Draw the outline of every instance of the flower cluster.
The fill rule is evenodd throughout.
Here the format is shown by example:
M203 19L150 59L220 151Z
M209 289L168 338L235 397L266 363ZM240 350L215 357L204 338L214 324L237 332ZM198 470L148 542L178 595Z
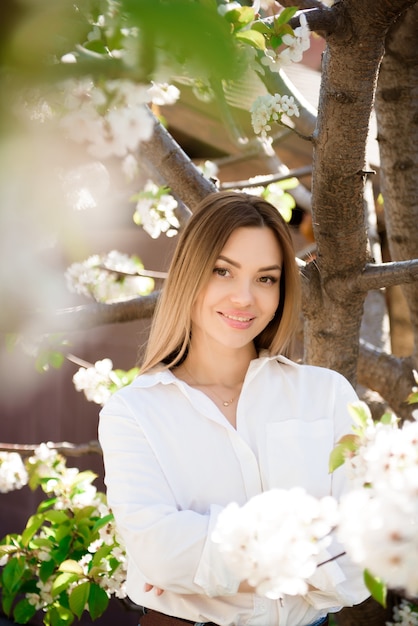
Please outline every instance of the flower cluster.
M393 610L393 622L386 622L386 626L418 626L418 606L411 603L404 599L401 601L399 606L395 606Z
M300 487L288 490L274 489L255 496L241 507L233 503L227 506L221 513L211 539L218 544L226 562L234 573L254 586L259 594L272 598L278 598L286 594L305 594L307 590L307 579L315 572L321 550L328 544L330 532L337 522L337 503L333 498L327 497L319 500L309 495Z
M294 116L299 117L299 110L294 100L293 96L275 94L275 95L266 94L257 98L252 105L250 110L251 114L251 120L254 131L257 134L264 140L268 141L267 135L271 130L271 123L280 121L283 114L289 117Z
M25 467L19 454L12 452L11 453L5 452L0 452L0 493L5 493L22 488L27 483L28 477Z
M101 405L107 401L111 395L110 386L112 382L111 375L113 368L113 362L108 358L98 361L91 367L82 367L73 375L73 382L77 391L83 391L88 401L91 401Z
M91 471L81 472L76 468L67 468L64 458L44 444L25 462L29 486L34 489L40 486L48 498L40 504L36 513L29 518L26 527L21 535L8 535L0 543L0 586L2 590L2 609L18 623L27 623L39 609L45 613L44 622L48 624L69 625L86 610L94 620L107 609L110 596L125 597L126 555L116 531L112 515L107 506L104 494L99 492L92 484L96 476Z
M73 141L86 144L88 153L95 158L104 159L115 156L121 158L131 155L136 151L141 141L146 141L150 139L153 131L153 122L144 105L150 102L152 96L146 85L139 85L129 80L120 80L107 81L101 86L96 85L89 79L77 80L72 79L64 84L64 105L66 113L62 116L61 124Z
M178 203L166 187L160 187L149 180L142 191L136 197L137 204L133 219L136 224L141 225L146 232L154 239L159 237L161 233L165 233L168 238L177 235L180 224L175 214Z
M154 282L152 278L138 275L144 268L140 260L136 257L131 257L117 251L112 251L105 255L93 255L83 262L72 264L66 271L65 276L68 288L73 292L90 297L99 302L113 302L148 294L154 289Z
M60 123L72 141L85 144L90 155L100 160L115 157L123 159L121 166L130 179L135 169L136 158L135 154L141 142L151 139L154 122L145 105L151 103L159 105L170 105L176 102L180 93L177 87L169 84L152 82L151 86L137 83L127 79L108 80L98 86L91 79L86 78L79 80L74 79L66 81L62 86L63 92L63 114Z
M301 13L300 16L300 26L294 29L293 34L285 34L282 39L283 43L287 47L278 54L279 59L282 64L288 64L291 62L298 62L302 61L303 53L310 48L310 31L305 14Z
M108 358L105 358L88 367L82 367L73 375L73 382L77 391L84 393L88 401L94 402L102 406L109 398L115 390L127 385L133 380L138 373L138 368L133 368L129 371L119 370L114 370L112 361Z
M406 422L400 428L392 415L386 415L380 422L374 423L366 404L353 407L357 422L355 447L347 456L346 462L352 489L342 498L340 508L341 518L338 535L351 558L374 576L380 578L391 588L401 588L411 595L418 595L418 571L416 565L418 558L418 421Z

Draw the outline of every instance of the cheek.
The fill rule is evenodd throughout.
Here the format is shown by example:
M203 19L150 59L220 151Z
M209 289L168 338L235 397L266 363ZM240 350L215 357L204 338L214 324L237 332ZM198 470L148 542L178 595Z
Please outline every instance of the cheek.
M280 299L280 291L279 287L275 287L267 294L266 295L265 300L265 304L266 308L267 308L273 312L275 312L279 305Z

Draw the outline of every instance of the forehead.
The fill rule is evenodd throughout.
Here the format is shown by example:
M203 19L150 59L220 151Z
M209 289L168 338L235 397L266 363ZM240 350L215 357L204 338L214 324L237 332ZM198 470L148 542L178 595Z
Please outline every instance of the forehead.
M259 266L269 265L281 261L282 257L282 250L275 233L270 227L240 227L233 231L220 252L220 256L226 256L232 260L241 260L245 259L252 260L259 260Z

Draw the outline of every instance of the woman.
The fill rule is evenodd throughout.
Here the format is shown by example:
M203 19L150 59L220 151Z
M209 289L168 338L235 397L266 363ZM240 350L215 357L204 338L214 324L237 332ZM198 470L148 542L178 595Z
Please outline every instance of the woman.
M343 473L328 474L328 456L336 441L352 427L346 405L358 399L349 383L334 371L294 363L285 357L298 323L299 277L289 230L276 209L261 198L233 192L219 192L205 198L181 235L154 319L140 376L129 386L114 394L101 411L99 437L103 448L108 499L129 555L128 596L145 610L140 626L175 626L182 623L209 623L225 626L301 626L324 623L327 613L364 600L367 596L360 574L344 556L319 568L309 582L307 596L288 596L281 602L256 595L247 582L240 582L227 568L211 536L220 512L232 500L241 505L253 496L268 489L301 486L316 497L343 492ZM342 551L338 546L330 546L330 557Z

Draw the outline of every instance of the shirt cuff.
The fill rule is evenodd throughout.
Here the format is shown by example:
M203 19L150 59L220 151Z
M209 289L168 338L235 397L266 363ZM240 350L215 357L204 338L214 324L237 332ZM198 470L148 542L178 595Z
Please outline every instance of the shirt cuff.
M200 586L204 591L206 595L211 597L218 596L233 595L237 593L240 582L237 578L226 565L217 545L211 539L219 515L224 508L217 505L211 505L210 509L208 531L207 538L204 546L199 564L195 575L194 582Z

